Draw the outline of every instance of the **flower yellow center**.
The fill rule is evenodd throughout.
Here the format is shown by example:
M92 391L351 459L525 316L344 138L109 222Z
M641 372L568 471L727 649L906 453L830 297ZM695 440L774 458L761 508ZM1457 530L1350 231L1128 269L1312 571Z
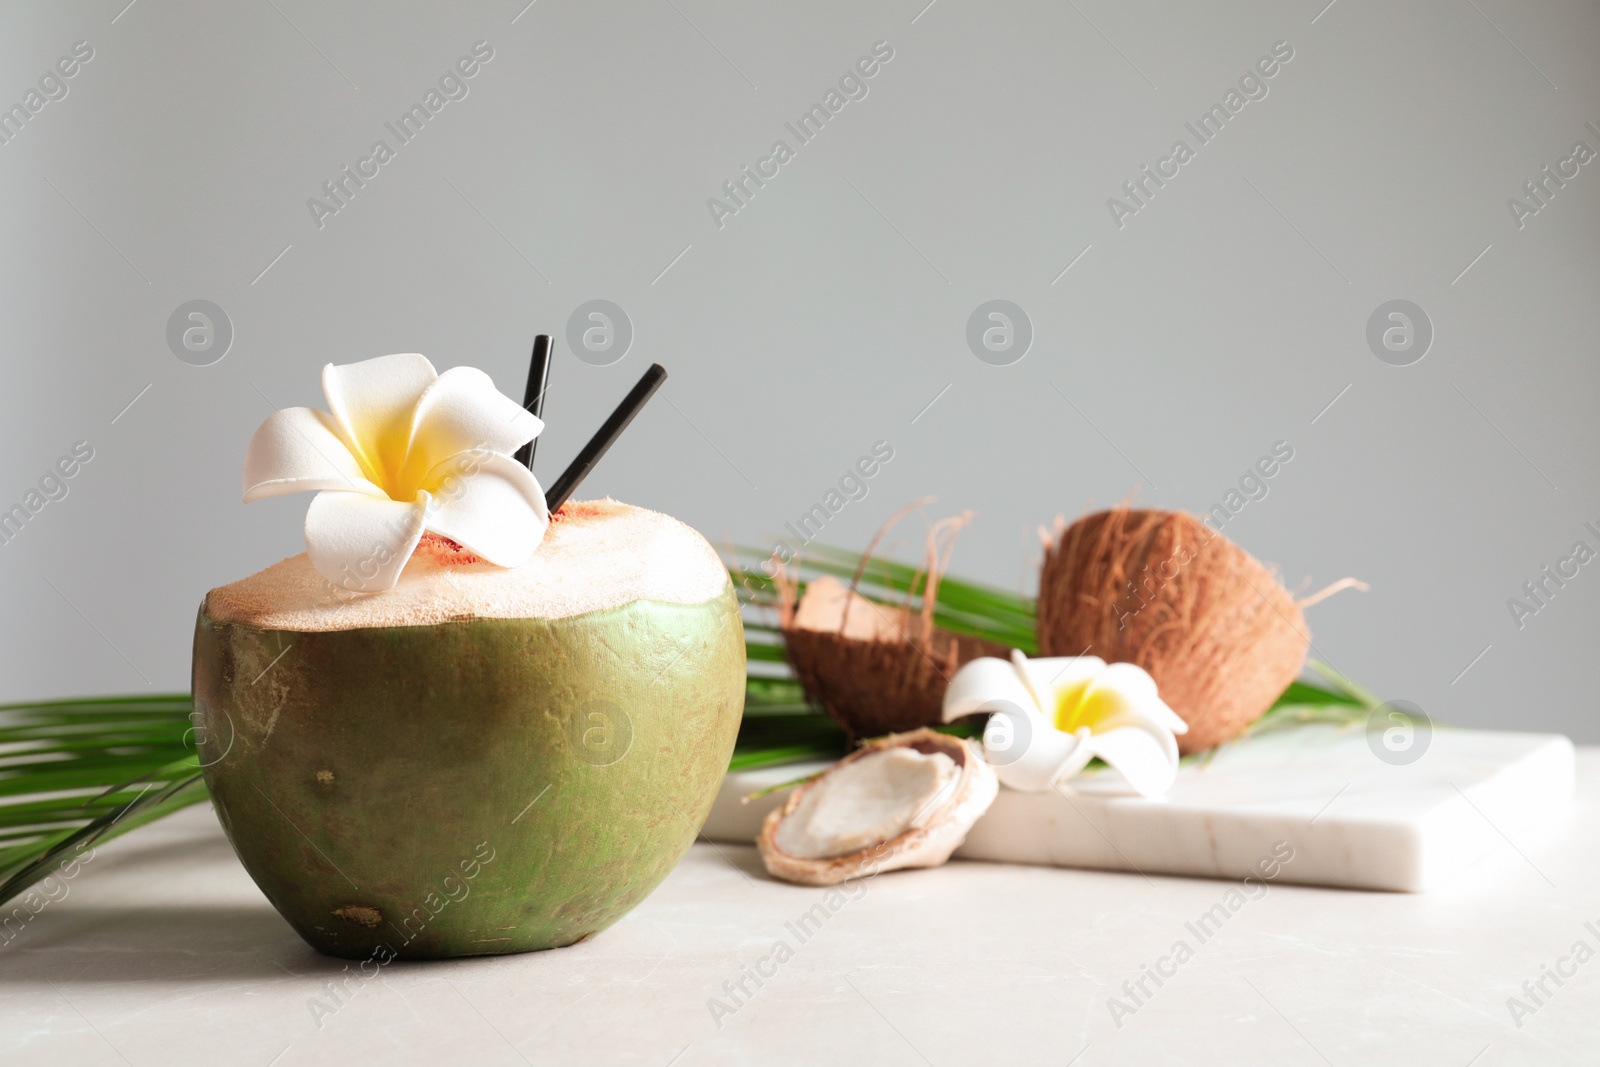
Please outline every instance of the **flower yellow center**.
M437 495L442 483L449 480L451 472L433 470L434 463L446 457L442 443L435 441L425 425L413 438L408 424L403 428L398 424L363 434L356 456L365 476L385 492L391 500L408 503L415 500L420 489Z
M1099 732L1105 723L1115 715L1119 708L1116 693L1104 687L1091 691L1093 679L1085 679L1059 688L1056 692L1055 725L1062 732L1073 733L1082 727L1087 727L1092 733Z

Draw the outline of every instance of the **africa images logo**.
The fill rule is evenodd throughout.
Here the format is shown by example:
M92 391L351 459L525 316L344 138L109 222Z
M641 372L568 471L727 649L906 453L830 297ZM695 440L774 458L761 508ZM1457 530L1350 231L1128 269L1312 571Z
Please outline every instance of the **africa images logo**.
M837 88L830 87L821 100L802 113L797 120L783 124L796 140L794 148L784 138L774 141L767 154L757 158L753 172L749 164L742 166L737 176L723 183L721 192L725 199L714 196L706 201L712 220L720 231L724 226L726 217L738 214L764 185L779 174L781 167L796 158L798 147L806 145L819 136L826 124L843 111L848 103L865 99L869 92L868 82L896 56L893 47L884 39L873 43L870 54L862 57L838 79Z
M1170 153L1156 161L1153 170L1150 164L1143 165L1135 177L1123 183L1122 191L1126 199L1111 196L1106 202L1111 220L1119 231L1125 226L1126 219L1139 213L1165 184L1178 176L1182 167L1195 159L1200 148L1210 143L1251 102L1265 99L1270 91L1269 82L1296 56L1293 47L1285 40L1280 40L1237 80L1237 88L1230 88L1222 98L1199 116L1195 122L1185 122L1184 126L1195 139L1194 147L1182 136L1173 144Z
M321 187L326 199L311 196L306 203L314 224L319 231L325 227L327 218L337 214L347 206L367 183L379 175L382 167L397 158L398 148L407 145L421 133L428 122L441 113L449 102L463 100L470 94L470 82L495 55L493 47L486 41L480 40L471 46L470 54L460 58L438 78L437 88L430 86L421 98L392 122L385 123L385 127L396 141L392 147L385 138L375 141L368 155L357 160L354 169L347 163Z
M95 56L95 50L87 40L80 40L73 45L69 53L60 57L37 81L37 88L29 88L18 102L8 107L0 104L0 144L8 144L23 132L24 128L38 116L49 103L64 100L70 91L69 81L79 73Z

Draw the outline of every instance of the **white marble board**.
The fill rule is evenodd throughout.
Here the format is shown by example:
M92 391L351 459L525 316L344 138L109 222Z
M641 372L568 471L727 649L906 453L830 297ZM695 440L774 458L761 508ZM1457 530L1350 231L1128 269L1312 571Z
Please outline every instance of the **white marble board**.
M1436 729L1421 757L1399 766L1378 758L1361 729L1311 725L1232 743L1182 768L1169 796L1153 801L1125 794L1114 772L1085 775L1059 793L1028 794L1002 789L992 808L977 824L956 856L974 860L1242 879L1287 843L1294 858L1277 866L1276 881L1338 887L1417 892L1438 888L1492 854L1523 853L1558 833L1565 821L1573 791L1574 749L1567 737L1542 734ZM781 792L743 804L746 795L826 767L814 762L729 774L702 832L711 841L750 843L766 813L783 800Z

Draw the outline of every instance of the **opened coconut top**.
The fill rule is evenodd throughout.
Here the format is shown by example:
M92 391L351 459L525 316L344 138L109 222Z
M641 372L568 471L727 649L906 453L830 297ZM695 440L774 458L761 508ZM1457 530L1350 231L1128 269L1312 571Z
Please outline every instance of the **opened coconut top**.
M215 621L311 632L390 626L429 625L458 618L564 618L644 600L696 605L719 597L729 582L728 572L712 547L695 530L664 514L608 500L567 503L552 522L538 550L526 565L508 569L483 562L453 543L430 536L417 548L394 588L371 596L344 592L318 574L305 553L284 560L245 579L210 591L205 602L206 613Z

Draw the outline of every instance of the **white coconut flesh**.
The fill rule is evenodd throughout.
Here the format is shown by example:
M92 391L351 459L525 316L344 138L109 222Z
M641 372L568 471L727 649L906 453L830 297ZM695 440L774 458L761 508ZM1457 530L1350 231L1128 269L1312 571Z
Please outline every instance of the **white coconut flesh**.
M954 760L944 753L925 754L909 747L887 747L836 768L810 785L793 811L779 824L774 841L782 852L801 859L828 859L860 852L923 825L942 807L957 787L961 772Z
M869 641L899 641L904 639L905 622L890 611L860 595L833 576L821 576L808 583L796 609L793 624L794 628L823 632L841 633L848 638Z
M714 549L696 531L669 516L609 500L568 503L549 528L538 551L520 568L504 568L480 561L447 543L429 537L419 545L393 589L370 595L345 593L317 573L305 553L286 559L246 579L212 590L205 607L212 619L274 629L320 632L372 627L430 625L458 618L565 618L645 600L684 605L702 604L721 596L730 579Z

